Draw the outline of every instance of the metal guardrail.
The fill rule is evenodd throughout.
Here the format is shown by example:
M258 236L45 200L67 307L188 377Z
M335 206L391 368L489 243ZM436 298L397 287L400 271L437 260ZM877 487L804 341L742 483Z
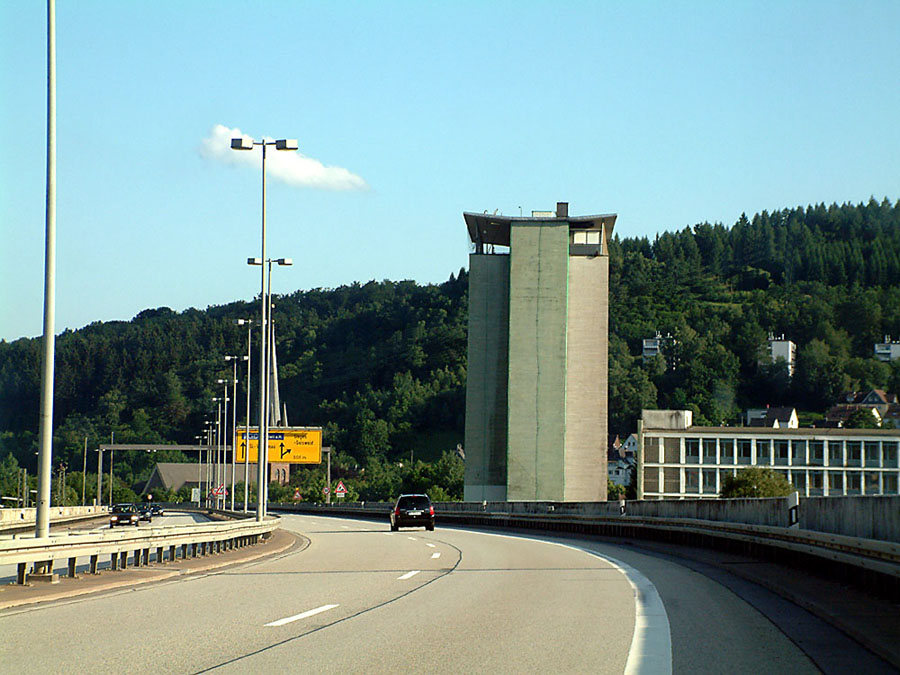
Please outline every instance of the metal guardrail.
M90 532L74 532L42 538L22 537L0 541L0 564L14 564L18 566L17 583L26 583L28 579L27 564L48 562L51 570L53 561L68 560L68 575L74 578L78 558L90 558L90 574L97 574L100 557L109 555L112 570L127 568L129 554L133 553L133 566L144 566L150 564L150 551L155 548L157 563L176 559L180 548L182 558L190 558L252 545L271 534L279 526L280 520L276 516L261 522L248 519L126 530L110 530Z

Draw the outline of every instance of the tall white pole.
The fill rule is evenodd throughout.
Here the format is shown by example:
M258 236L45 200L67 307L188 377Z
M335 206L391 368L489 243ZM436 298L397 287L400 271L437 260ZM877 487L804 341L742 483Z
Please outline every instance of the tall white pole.
M46 186L46 234L42 377L40 408L38 489L35 536L41 538L49 537L49 517L51 484L53 403L55 347L55 294L56 240L56 104L55 0L48 0L47 87L47 163ZM49 573L53 570L43 569L47 566L42 564L40 572Z
M266 141L264 137L261 142L262 154L262 201L261 284L261 320L260 389L260 396L258 438L257 515L257 522L265 519L265 481L267 466L268 435L266 427L267 417L267 408L266 404L267 394L266 378L267 374L267 296L265 263L266 256Z
M244 505L243 512L248 513L249 483L249 438L250 416L250 400L251 366L252 362L251 357L251 329L252 324L248 321L248 351L247 356L248 370L246 382L247 386L246 413L246 428L244 440Z
M237 408L236 397L236 387L237 383L236 374L237 359L235 357L233 372L234 370L233 383L232 408L232 427L231 464L231 492L230 509L234 511L235 462L236 434L236 412Z
M84 454L83 461L82 484L82 506L86 506L86 467L87 447L88 437L86 436L84 440Z

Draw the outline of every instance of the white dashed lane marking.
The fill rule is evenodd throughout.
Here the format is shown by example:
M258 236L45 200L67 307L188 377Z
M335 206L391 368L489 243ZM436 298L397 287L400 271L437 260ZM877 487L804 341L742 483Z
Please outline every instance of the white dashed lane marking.
M419 569L414 571L411 571L399 577L398 576L398 580L406 580L420 573Z
M299 620L310 617L335 608L339 606L338 604L329 604L300 614L285 618L265 624L266 626L275 627L284 625Z

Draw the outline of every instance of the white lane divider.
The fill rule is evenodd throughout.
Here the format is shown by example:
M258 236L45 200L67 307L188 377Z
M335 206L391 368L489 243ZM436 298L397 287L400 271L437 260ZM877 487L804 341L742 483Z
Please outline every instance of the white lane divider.
M398 580L406 580L420 573L419 569L414 571L411 571L399 577L398 576Z
M418 540L414 537L406 537L410 540L412 541L416 541Z
M435 548L437 546L431 543L428 543L425 545L431 548Z
M440 558L441 554L440 552L436 552L432 554L431 558L434 559Z
M267 626L277 627L299 620L310 617L335 608L339 606L338 604L329 604L300 614L285 618L265 624Z

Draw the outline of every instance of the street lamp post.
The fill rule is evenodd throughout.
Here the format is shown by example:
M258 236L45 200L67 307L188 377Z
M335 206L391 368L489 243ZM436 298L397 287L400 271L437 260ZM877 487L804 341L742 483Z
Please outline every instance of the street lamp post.
M274 262L281 266L291 266L293 263L291 258L265 259L265 266L261 258L248 258L248 265L261 266L265 269L267 264L267 298L266 307L268 322L261 337L265 362L263 366L264 372L261 382L265 390L264 412L261 416L262 425L259 436L261 439L265 433L266 445L260 447L268 448L268 437L270 410L269 396L271 392L272 384L270 378L273 374L271 365L274 351L274 322L272 316L271 270ZM267 512L268 488L268 470L262 481L263 489L263 498L264 508L263 513Z
M251 372L251 334L253 319L238 319L233 322L239 326L248 325L248 349L246 357L248 370L247 377L247 390L244 447L244 503L243 512L247 513L248 509L249 487L249 437L250 415L250 394Z
M216 446L215 465L214 477L215 485L214 489L215 503L215 508L219 508L220 471L221 443L221 417L223 397L212 397L212 401L217 403L217 413L215 425Z
M203 458L202 445L203 435L197 435L194 437L198 442L198 490L202 490L202 476ZM197 508L199 508L201 501L201 497L198 496Z
M234 492L235 470L236 425L236 386L238 382L236 375L237 362L241 357L225 355L225 361L234 361L233 366L234 375L232 380L218 380L219 383L225 385L226 400L224 421L225 423L225 437L226 441L225 445L227 448L227 442L229 429L228 422L228 409L227 400L233 401L232 412L232 423L230 429L232 442L231 445L231 490L230 494L231 498L231 510L234 511ZM232 384L232 395L231 399L227 399L227 388L228 384Z
M265 383L267 362L265 340L262 340L260 360L260 396L258 454L258 468L257 485L258 489L257 510L257 521L262 521L265 516L264 494L267 459L268 438L264 422L266 414L266 392ZM297 139L265 140L256 141L248 136L231 139L231 148L235 150L252 150L257 144L262 149L262 184L261 261L266 259L266 178L265 163L267 146L274 145L277 150L286 151L296 151L298 147ZM267 293L265 268L261 272L261 326L264 336L267 324Z

